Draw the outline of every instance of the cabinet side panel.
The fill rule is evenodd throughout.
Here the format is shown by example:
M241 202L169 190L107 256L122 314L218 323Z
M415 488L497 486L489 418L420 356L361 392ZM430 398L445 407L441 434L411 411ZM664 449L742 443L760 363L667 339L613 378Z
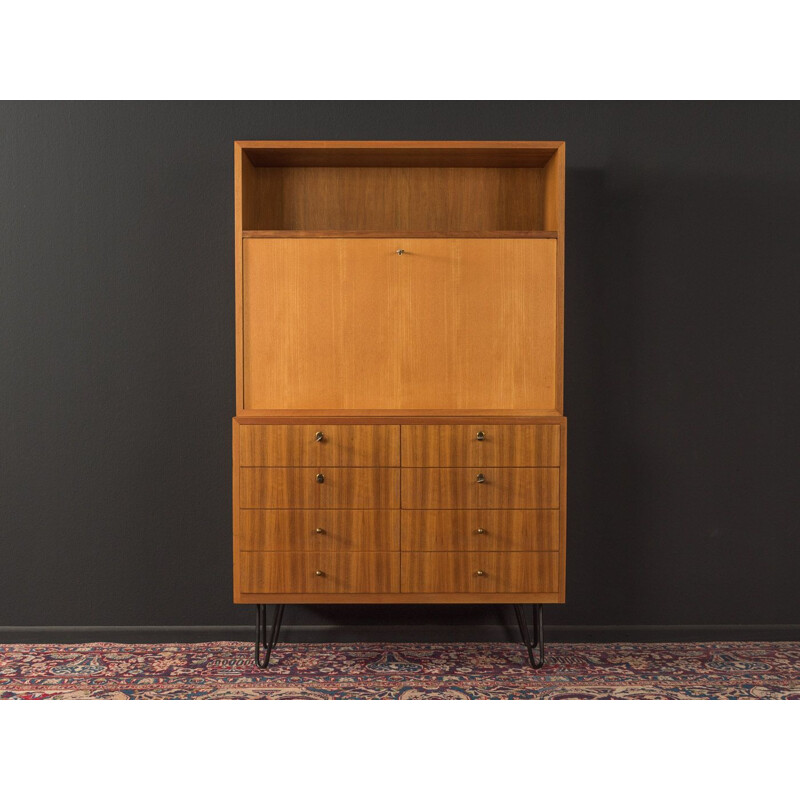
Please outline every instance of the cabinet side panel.
M240 591L240 581L239 560L240 546L239 471L239 443L240 429L236 419L233 419L232 426L232 503L233 525L233 588L234 602L241 602Z
M566 544L567 496L567 422L565 418L561 427L561 457L560 480L560 533L559 554L560 558L559 569L559 603L565 603L566 573Z

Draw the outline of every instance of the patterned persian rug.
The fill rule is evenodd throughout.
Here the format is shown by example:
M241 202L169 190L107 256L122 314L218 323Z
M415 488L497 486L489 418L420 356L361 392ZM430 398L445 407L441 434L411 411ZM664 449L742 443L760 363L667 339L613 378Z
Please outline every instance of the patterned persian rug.
M536 672L529 667L523 646L509 643L423 644L278 644L268 671L261 671L253 664L252 645L239 642L153 645L100 643L69 645L0 645L0 699L654 699L800 699L800 643L790 643L574 644L548 644L547 665Z

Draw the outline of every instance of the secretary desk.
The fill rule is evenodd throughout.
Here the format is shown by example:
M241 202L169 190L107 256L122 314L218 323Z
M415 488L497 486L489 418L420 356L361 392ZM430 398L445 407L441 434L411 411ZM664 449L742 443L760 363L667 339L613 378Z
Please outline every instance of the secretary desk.
M532 666L544 663L543 604L565 601L566 420L563 415L564 142L322 141L241 141L235 143L236 416L233 420L233 602L256 605L255 661L265 668L276 643L286 604L481 603L512 604ZM267 627L267 604L275 608Z

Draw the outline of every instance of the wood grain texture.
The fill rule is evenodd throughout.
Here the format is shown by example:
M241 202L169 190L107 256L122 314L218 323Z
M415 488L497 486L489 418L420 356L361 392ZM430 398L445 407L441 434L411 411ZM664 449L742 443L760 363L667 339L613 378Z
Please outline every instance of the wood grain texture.
M313 466L317 467L400 466L400 428L396 425L326 425L318 423L309 425L282 425L240 426L240 466ZM315 440L318 433L324 435L321 441Z
M552 240L423 239L293 240L247 239L244 243L244 392L246 409L496 409L553 410L556 402L556 242Z
M504 603L564 602L566 564L566 423L563 414L565 151L563 142L255 142L235 144L236 388L233 459L234 599L246 603ZM486 432L483 443L462 433ZM313 435L328 426L322 446ZM481 471L487 483L474 482Z
M403 467L444 467L495 466L518 467L558 466L560 462L560 426L556 424L539 425L402 425ZM483 434L484 439L478 440L478 433Z
M243 593L264 592L284 593L289 592L304 594L398 592L400 568L399 553L269 553L243 552L240 557L241 569L241 584Z
M546 552L528 553L425 553L403 552L401 559L401 584L403 592L465 592L472 593L555 592L558 588L558 554Z
M499 468L402 468L402 509L550 509L559 507L559 468ZM485 477L485 483L477 483L476 478L479 472Z
M239 512L239 546L241 550L270 551L355 552L362 551L397 551L400 546L400 512L395 510L297 510L243 509Z
M559 547L559 510L491 510L402 510L402 520L401 548L405 551L557 551Z
M257 215L248 216L249 229L395 231L543 230L544 226L544 174L541 169L481 167L338 167L286 167L255 170Z
M398 508L400 495L400 470L396 468L284 468L241 467L240 472L240 485L239 500L241 508L295 508L299 509ZM315 479L317 474L324 475L324 482L320 483Z

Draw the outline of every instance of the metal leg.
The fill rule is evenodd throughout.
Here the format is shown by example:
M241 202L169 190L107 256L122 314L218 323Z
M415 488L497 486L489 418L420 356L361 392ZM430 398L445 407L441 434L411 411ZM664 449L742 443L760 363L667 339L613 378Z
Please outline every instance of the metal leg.
M256 608L257 614L256 625L255 648L255 659L256 663L260 668L264 669L268 667L271 655L278 638L282 621L285 605L276 605L271 630L267 638L266 613L266 605L257 603ZM265 647L265 654L263 660L260 653L262 645Z
M528 626L525 618L523 606L514 604L514 609L519 627L522 640L527 649L531 666L535 669L541 668L544 664L543 609L543 604L533 604L533 638L531 638ZM534 650L538 648L538 660L534 656Z

